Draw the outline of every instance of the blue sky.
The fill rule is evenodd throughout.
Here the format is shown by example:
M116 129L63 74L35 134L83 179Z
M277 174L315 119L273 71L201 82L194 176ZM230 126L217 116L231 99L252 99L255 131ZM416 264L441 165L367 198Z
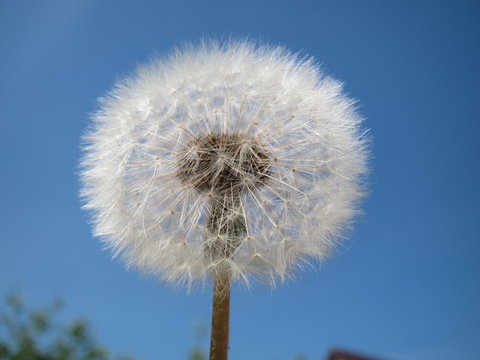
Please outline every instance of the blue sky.
M480 6L475 1L282 1L4 1L0 2L0 200L0 295L20 290L32 306L45 304L59 294L66 300L63 318L88 317L99 340L118 353L128 353L140 359L184 359L195 338L195 328L210 321L210 293L208 289L189 294L126 270L119 261L111 260L91 234L87 215L80 209L78 171L80 138L96 108L96 99L110 89L113 82L156 54L163 55L176 45L203 37L249 37L289 48L317 58L332 75L344 81L347 92L358 99L374 139L370 194L362 206L365 210L349 240L328 263L275 290L261 286L233 291L231 327L231 359L290 359L302 353L309 359L322 359L333 346L390 359L407 360L475 358L480 351L480 233L479 146L480 52Z

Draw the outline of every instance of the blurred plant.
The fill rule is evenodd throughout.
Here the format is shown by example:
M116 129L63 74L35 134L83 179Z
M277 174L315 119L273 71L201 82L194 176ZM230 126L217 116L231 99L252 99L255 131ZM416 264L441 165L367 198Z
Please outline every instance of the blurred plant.
M55 315L62 305L61 301L56 301L51 305L41 309L33 310L28 309L19 295L13 294L6 297L7 312L0 314L0 360L109 360L113 359L126 360L133 360L129 357L112 357L106 348L98 344L92 336L87 323L78 319L64 327L55 323Z
M0 360L135 360L128 356L112 357L106 348L98 344L92 336L87 322L82 320L75 320L66 326L62 326L55 321L55 316L64 304L58 299L54 301L50 305L40 309L32 310L27 308L21 296L17 294L10 294L5 297L7 308L6 312L0 313ZM208 332L206 328L200 324L195 329L195 343L188 352L188 360L207 360L207 352L202 345ZM300 355L293 360L306 360L306 356Z
M207 359L207 355L202 345L204 342L205 337L208 335L208 331L203 324L198 324L195 328L195 343L190 349L188 357L189 360L205 360Z

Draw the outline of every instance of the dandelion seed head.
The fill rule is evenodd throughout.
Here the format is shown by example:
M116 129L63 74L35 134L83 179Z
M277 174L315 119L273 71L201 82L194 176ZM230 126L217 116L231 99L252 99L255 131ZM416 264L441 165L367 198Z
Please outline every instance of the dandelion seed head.
M94 232L115 254L121 256L127 264L157 276L166 281L191 286L219 271L228 271L232 279L248 284L254 277L273 285L280 283L306 262L324 259L347 230L358 212L358 201L363 195L363 178L367 171L367 148L361 118L355 111L354 101L343 94L342 84L322 73L312 59L302 59L280 47L258 46L249 42L220 43L212 41L176 50L168 57L138 68L135 74L119 82L108 95L100 100L100 108L92 118L92 127L86 135L82 167L82 195L85 207L93 212Z

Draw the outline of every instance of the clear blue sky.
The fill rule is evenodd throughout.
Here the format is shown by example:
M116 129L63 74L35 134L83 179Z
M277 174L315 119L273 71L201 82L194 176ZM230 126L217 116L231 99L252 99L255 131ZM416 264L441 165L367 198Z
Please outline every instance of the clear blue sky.
M247 290L235 289L232 303L231 360L288 360L301 353L309 359L323 359L329 348L340 347L389 359L410 360L477 358L480 351L480 186L480 123L479 119L480 81L480 5L473 1L163 1L1 1L0 5L0 295L19 289L32 306L45 304L58 294L65 299L64 319L82 315L91 321L98 339L118 353L128 353L140 359L185 359L188 349L195 343L194 328L199 324L210 325L210 293L208 289L190 295L124 269L119 261L111 260L91 234L87 216L80 208L77 171L80 137L88 123L88 115L96 109L96 98L110 89L114 81L157 54L164 54L175 45L202 37L250 37L315 56L332 75L346 82L346 90L359 100L374 138L371 193L364 205L365 212L345 246L317 272L304 272L299 279L273 291L261 286Z

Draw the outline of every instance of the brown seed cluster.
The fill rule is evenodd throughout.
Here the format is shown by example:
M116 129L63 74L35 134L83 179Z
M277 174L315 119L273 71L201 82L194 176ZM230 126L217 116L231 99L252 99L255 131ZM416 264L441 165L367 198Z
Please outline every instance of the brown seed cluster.
M198 191L221 195L228 192L239 194L248 189L252 190L261 186L267 181L270 171L270 157L267 152L255 139L236 134L223 134L214 133L190 140L178 160L178 166L177 175L183 183L193 185Z

